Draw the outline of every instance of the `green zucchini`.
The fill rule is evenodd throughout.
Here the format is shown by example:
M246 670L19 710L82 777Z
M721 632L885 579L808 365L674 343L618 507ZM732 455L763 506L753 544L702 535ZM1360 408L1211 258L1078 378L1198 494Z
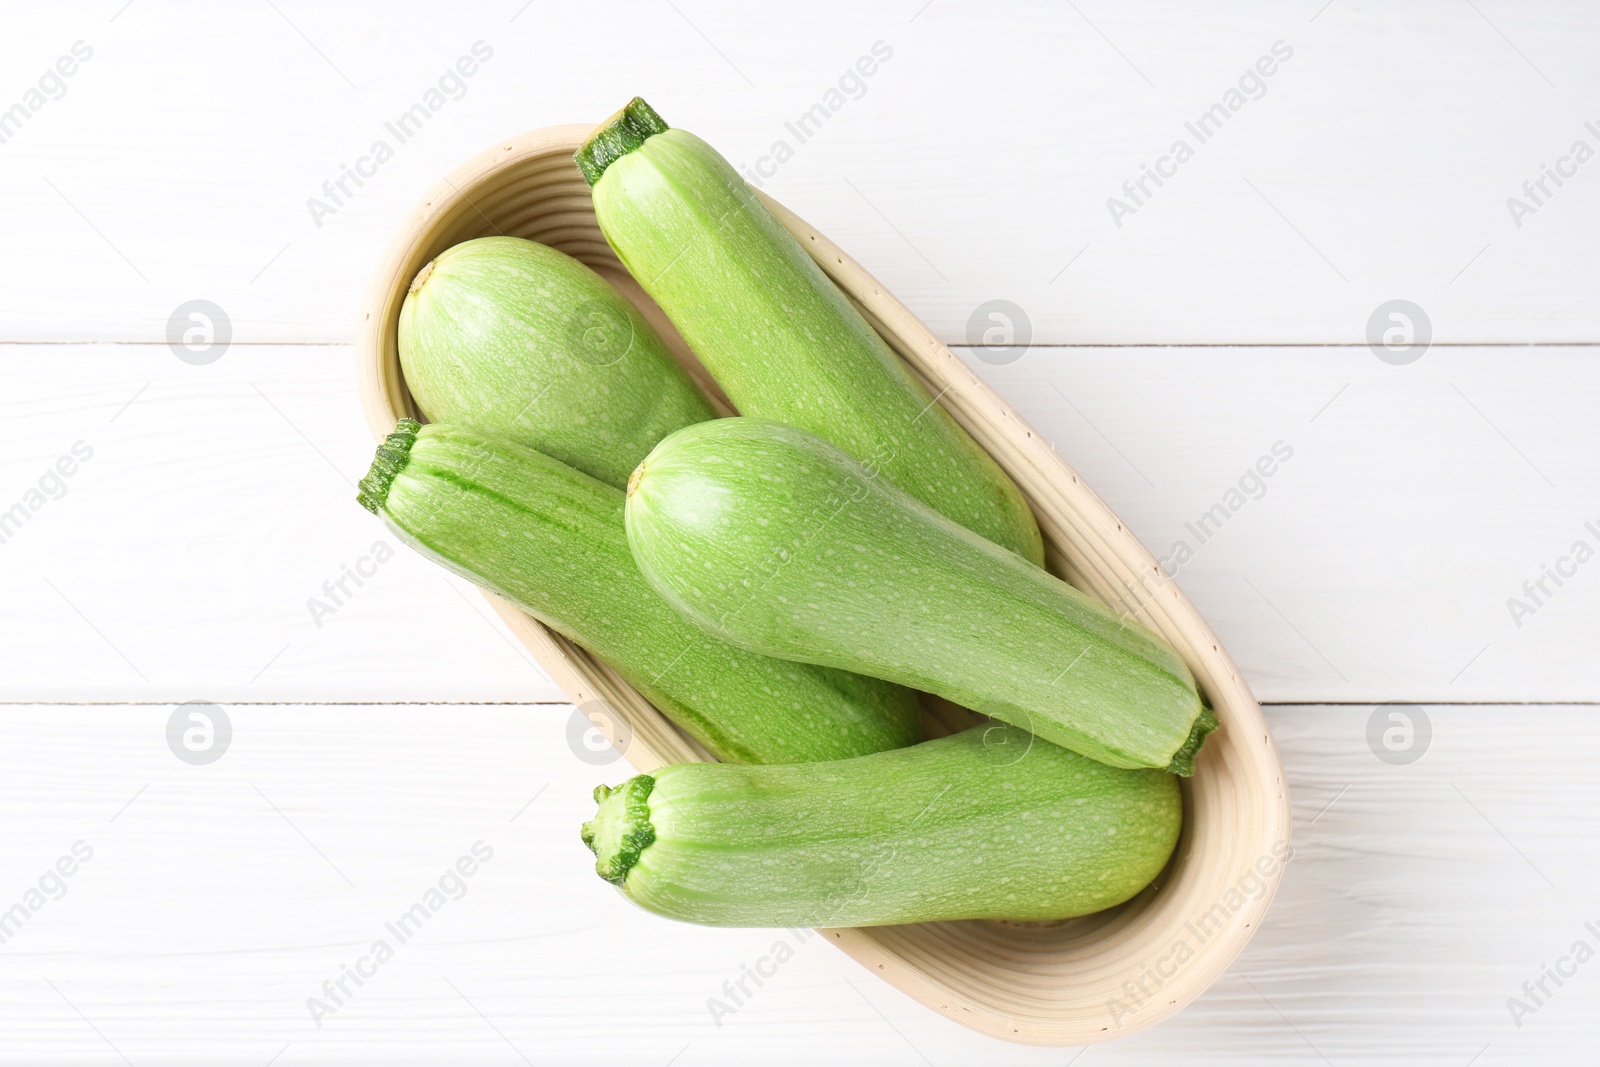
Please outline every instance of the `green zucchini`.
M715 417L711 407L640 313L593 270L562 252L525 239L501 236L473 239L446 250L424 266L410 286L399 317L398 352L406 384L427 419L479 430L540 451L620 489L631 471L657 441L678 428Z
M969 529L1039 564L1043 559L1041 537L1032 512L1014 483L942 407L716 150L683 129L671 129L638 97L587 141L576 157L591 186L599 226L625 266L659 304L742 414L776 419L815 433L876 468L892 483Z
M623 493L538 452L479 433L402 419L382 446L360 488L359 503L381 516L398 537L434 561L507 599L610 664L661 711L720 760L742 762L805 762L849 757L914 743L921 728L913 693L891 684L834 670L759 656L708 637L679 616L645 581L629 555L623 518Z
M638 905L671 918L705 925L857 927L958 919L1045 921L1095 912L1132 898L1157 877L1175 848L1183 808L1176 778L1162 771L1114 769L998 723L900 750L806 766L741 767L708 763L674 765L595 792L599 813L583 827L583 839L596 854L596 870Z
M802 430L768 420L732 417L685 428L660 442L630 479L625 513L629 543L641 571L669 602L714 635L755 652L867 674L928 691L1116 767L1157 767L1188 775L1203 737L1216 725L1183 661L1159 639L1046 572L952 522L894 487L838 448Z

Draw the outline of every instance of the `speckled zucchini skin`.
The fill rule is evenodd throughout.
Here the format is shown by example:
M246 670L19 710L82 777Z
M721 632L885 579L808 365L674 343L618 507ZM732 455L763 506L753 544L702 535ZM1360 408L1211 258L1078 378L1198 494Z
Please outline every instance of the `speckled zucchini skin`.
M617 488L657 441L680 427L715 417L712 408L668 351L658 334L630 303L589 267L560 251L522 238L499 236L466 241L441 253L420 271L403 304L398 323L399 357L408 389L428 419L485 432L540 451Z
M601 809L582 834L597 856L597 871L647 910L686 922L722 926L870 926L957 919L1052 920L1103 910L1137 895L1162 871L1178 839L1183 810L1176 778L1162 771L1112 769L1001 723L892 752L805 766L675 765L595 793Z
M1038 564L1043 561L1042 539L1031 510L1015 484L949 415L726 161L711 146L686 131L667 126L639 99L597 132L577 158L592 186L596 216L609 243L640 284L656 300L742 414L781 420L821 436L878 469L889 481L966 527Z
M683 619L645 582L627 550L622 492L537 452L470 431L401 419L361 484L361 503L381 516L397 536L436 562L509 600L609 663L668 717L722 760L752 763L785 763L844 758L914 743L921 735L914 694L884 681L753 654L708 636Z
M630 480L626 514L629 543L641 571L666 599L709 632L752 651L871 675L934 693L1113 766L1164 768L1192 774L1194 753L1217 720L1203 706L1189 671L1175 652L1152 634L1032 564L961 527L897 489L833 445L800 429L761 419L736 418L690 426L659 443Z

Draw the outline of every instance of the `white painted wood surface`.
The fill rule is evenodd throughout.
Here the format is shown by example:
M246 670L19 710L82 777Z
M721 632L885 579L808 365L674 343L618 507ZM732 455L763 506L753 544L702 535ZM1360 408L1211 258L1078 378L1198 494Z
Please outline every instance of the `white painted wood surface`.
M1580 540L1600 549L1599 397L1595 162L1564 162L1580 140L1600 151L1598 13L1582 2L971 4L950 0L754 7L697 0L580 5L102 0L11 9L1 40L0 472L1 909L11 907L80 839L94 854L0 949L0 1063L971 1063L1064 1064L1077 1052L1009 1048L947 1024L814 942L720 1028L705 1005L773 936L679 927L636 912L596 883L575 833L593 783L626 773L574 755L561 699L469 588L404 552L363 564L386 533L350 499L371 451L355 401L348 345L366 276L398 218L446 169L500 137L539 125L602 118L636 91L761 175L763 187L842 243L952 343L976 342L987 300L1020 305L1033 346L1005 366L963 353L1088 479L1159 557L1190 543L1178 576L1267 701L1291 777L1298 851L1266 926L1236 967L1201 1001L1156 1031L1085 1052L1083 1063L1590 1063L1599 1033L1600 964L1585 965L1517 1028L1506 1005L1600 923L1594 897L1600 565L1563 563ZM348 1005L315 1027L304 1003L480 839L495 855ZM214 766L179 763L162 738L175 702L223 701L236 735ZM1429 701L1433 747L1407 767L1379 762L1365 739L1375 703ZM1435 344L1410 365L1389 365L1367 348L1369 316L1397 297L1423 307ZM200 298L224 308L234 343L210 366L182 363L165 343L174 309ZM490 50L404 143L388 129L480 40ZM790 129L879 40L891 51L804 142ZM1281 40L1273 72L1204 143L1188 128ZM371 171L317 222L306 204L348 165ZM1195 151L1161 187L1122 191L1184 138ZM1280 442L1293 451L1259 487L1239 480ZM1530 195L1546 164L1574 173ZM381 138L394 157L363 164Z
M1581 540L1600 548L1600 439L1592 416L1600 375L1593 347L1434 348L1412 366L1388 366L1363 348L1035 348L1007 367L973 363L1067 457L1157 555L1167 557L1265 701L1600 701L1592 651L1600 641L1600 562L1579 567L1528 615L1507 609L1510 598L1534 606L1522 583L1539 579ZM402 548L352 497L372 450L357 408L347 347L236 345L211 366L187 366L162 345L0 346L0 407L13 444L0 458L0 510L11 507L79 440L94 455L0 547L0 595L18 609L0 618L0 659L11 700L561 700L469 588ZM397 552L361 585L326 590L381 542ZM1245 477L1276 446L1289 454L1268 477Z
M129 1063L348 1063L628 1063L1065 1064L1074 1052L1010 1047L970 1033L892 991L820 940L809 942L719 1028L706 1004L785 933L696 929L644 914L599 883L577 834L594 783L620 781L626 764L590 765L566 748L569 707L230 707L233 744L215 764L187 767L165 748L166 707L10 708L15 738L2 749L5 907L80 839L94 855L0 950L5 1062L82 1064ZM1586 1062L1600 1005L1600 962L1588 962L1517 1028L1505 1003L1557 962L1600 916L1591 887L1600 873L1599 788L1590 769L1600 722L1587 708L1431 707L1432 746L1409 767L1377 761L1364 740L1368 708L1296 707L1270 711L1297 805L1296 851L1268 921L1234 968L1200 1001L1160 1028L1084 1053L1083 1063L1322 1063L1425 1064L1503 1064ZM385 929L481 839L494 853L405 945ZM317 1028L305 1003L385 937L395 955Z
M1596 341L1599 268L1587 247L1600 213L1588 164L1516 225L1506 202L1583 139L1599 149L1593 9L1577 0L1520 6L1491 1L1394 6L1345 3L971 4L950 0L743 6L696 0L557 5L538 3L247 4L98 0L18 9L0 47L7 107L80 39L94 54L0 151L0 194L11 210L0 282L9 298L2 339L160 340L173 307L200 296L224 306L243 341L325 342L351 338L356 294L399 217L449 166L504 136L537 126L603 118L636 92L752 169L783 139L794 153L763 186L859 257L945 337L960 338L975 306L998 295L1027 307L1039 340L1084 343L1362 343L1369 313L1397 296L1426 308L1439 340L1459 342ZM480 39L494 54L404 143L387 129ZM789 129L880 41L893 53L804 143ZM1291 53L1204 143L1187 129L1281 41ZM1168 154L1184 138L1195 154L1118 227L1106 202ZM337 205L321 188L347 166L372 172ZM380 139L394 151L385 163L360 164ZM336 211L315 221L306 201L316 196Z

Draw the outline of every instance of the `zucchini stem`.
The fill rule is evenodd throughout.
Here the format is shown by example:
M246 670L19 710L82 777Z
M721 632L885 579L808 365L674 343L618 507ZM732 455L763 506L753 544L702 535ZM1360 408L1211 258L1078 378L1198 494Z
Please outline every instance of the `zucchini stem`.
M651 821L648 799L656 780L648 775L638 775L613 788L602 785L595 787L594 798L599 807L596 817L582 825L582 840L596 854L596 871L605 880L621 886L643 851L656 841L656 833Z
M642 97L636 97L593 132L575 154L575 161L590 187L595 185L608 167L616 160L640 147L652 135L666 131L669 127Z
M421 268L408 287L408 293L415 293L419 291L429 278L435 267L437 260L432 258Z
M376 515L385 504L390 487L395 477L407 464L411 448L420 429L418 420L403 417L398 420L395 430L379 445L368 473L359 483L358 502Z
M1194 772L1194 759L1209 734L1219 727L1219 720L1210 705L1202 702L1201 714L1196 718L1188 738L1175 754L1167 769L1171 773L1184 777L1192 776Z

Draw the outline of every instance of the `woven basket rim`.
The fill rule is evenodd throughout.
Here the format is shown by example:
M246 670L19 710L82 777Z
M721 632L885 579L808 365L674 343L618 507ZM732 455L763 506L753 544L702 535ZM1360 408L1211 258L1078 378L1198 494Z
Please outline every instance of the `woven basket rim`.
M1259 705L1215 635L1150 553L1042 438L856 261L769 196L762 199L955 417L1018 483L1039 517L1053 572L1163 635L1184 656L1223 724L1203 748L1195 777L1184 782L1186 825L1173 861L1160 880L1133 901L1100 915L1039 926L974 922L824 931L829 939L871 971L929 1007L973 1029L1017 1043L1071 1046L1133 1034L1173 1014L1207 989L1242 950L1268 909L1290 854L1291 815L1282 766ZM702 384L715 388L657 307L628 278L600 234L571 154L594 126L575 124L537 129L497 143L447 174L403 220L374 274L358 323L357 368L362 405L375 440L392 430L396 417L417 414L401 379L394 330L407 285L426 260L462 239L502 231L494 219L516 220L515 233L558 246L597 268L642 310ZM632 729L625 756L639 770L708 757L605 665L500 599L484 594L510 628L575 704L603 699Z

